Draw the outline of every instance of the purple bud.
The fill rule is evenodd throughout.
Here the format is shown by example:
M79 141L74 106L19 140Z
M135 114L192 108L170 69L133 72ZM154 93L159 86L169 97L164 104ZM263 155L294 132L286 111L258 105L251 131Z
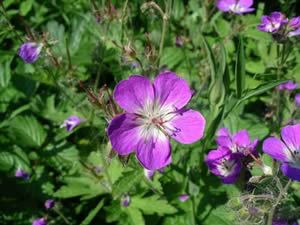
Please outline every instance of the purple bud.
M144 173L145 177L149 180L153 180L153 178L155 171L146 169L144 169Z
M73 115L69 117L64 121L64 124L60 127L66 127L66 129L69 133L70 132L83 121L82 119L76 116Z
M46 209L52 209L55 205L55 201L53 199L49 199L45 201L44 205Z
M23 43L19 49L19 55L26 63L31 64L35 62L38 58L42 49L43 45L39 43L33 42L25 42L27 43Z
M32 223L32 225L47 225L47 220L44 218L39 218L35 219Z
M129 195L125 195L125 197L124 195L121 201L121 205L124 207L128 207L130 204L130 196Z
M181 47L184 45L184 38L181 36L176 36L176 43L175 41L176 46L180 48Z
M25 180L29 180L30 178L30 174L23 170L19 168L20 169L17 169L15 173L15 177L22 178Z
M183 194L178 197L178 198L180 202L184 202L188 200L190 197L190 196L186 194Z
M298 107L300 107L300 93L299 93L295 95L295 105Z

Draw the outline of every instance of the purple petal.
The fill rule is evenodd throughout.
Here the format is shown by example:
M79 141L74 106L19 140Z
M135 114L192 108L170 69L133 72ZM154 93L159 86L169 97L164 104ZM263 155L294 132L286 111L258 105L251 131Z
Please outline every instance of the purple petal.
M217 136L216 141L219 146L221 146L226 147L230 149L232 146L233 145L231 135L228 129L226 128L220 128L217 133Z
M55 203L56 202L52 199L49 199L45 201L44 205L46 209L50 209L54 207Z
M228 129L226 128L220 128L217 133L217 136L224 136L231 137L231 135Z
M19 178L23 178L25 180L29 180L30 178L30 174L27 172L19 168L18 168L15 173L15 177Z
M225 12L231 11L230 10L230 6L237 3L236 2L235 0L218 0L216 5L219 10Z
M137 151L136 155L138 160L139 160L143 167L149 170L158 170L166 166L171 163L171 146L167 136L157 129L154 134L146 139L142 140L140 140L137 146Z
M147 103L153 101L154 95L153 87L150 81L150 80L143 76L135 75L134 76L130 76L128 80L123 80L117 84L117 85L114 91L114 98L115 100L120 106L122 108L126 111L132 113L136 113L140 112Z
M253 0L239 0L239 4L243 7L248 8L252 6L253 4Z
M228 148L220 147L216 150L211 150L208 154L205 159L205 162L208 166L210 170L214 175L221 176L221 174L217 166L219 165L221 160L226 157L231 155L232 154L230 150Z
M188 200L190 197L190 196L186 194L183 194L178 197L178 198L180 202L184 202Z
M286 163L283 163L281 166L281 170L284 175L294 180L300 181L300 168L294 165Z
M23 43L19 49L18 55L19 53L19 55L26 63L31 64L35 62L38 58L42 49L42 44L41 44L34 42L25 42L27 43Z
M298 36L300 35L300 28L297 29L297 30L289 32L288 35L289 37Z
M281 136L283 140L288 147L291 151L297 150L298 152L300 149L300 124L296 125L289 125L283 128L281 132Z
M127 155L136 150L137 145L140 139L141 138L139 134L140 134L141 128L137 122L137 117L133 114L128 113L124 113L114 118L113 119L110 123L107 132L111 143L114 150L115 150L121 155Z
M171 72L162 72L164 73L160 73L155 79L154 82L155 96L161 105L171 107L179 110L180 109L184 107L190 100L192 96L192 92L189 87L188 83L183 79L176 75L175 73Z
M190 144L195 142L202 138L204 132L205 124L205 120L203 116L199 112L191 110L180 110L176 115L176 116L171 119L172 120L165 125L168 126L170 132L169 132L172 138L173 138L177 141L183 144Z
M63 125L62 126L62 127L66 127L66 129L69 133L70 132L81 123L83 122L83 119L82 119L77 116L73 115L71 116L70 116L65 120Z
M300 107L300 93L299 93L295 95L295 105L298 107Z
M221 178L222 183L227 184L232 184L236 182L236 181L239 177L239 173L235 173L234 175L226 177ZM240 168L236 168L239 170L240 170Z
M269 137L271 138L267 138L263 143L263 152L269 155L276 160L285 162L289 160L289 157L286 155L288 151L285 149L287 148L285 144L280 140L279 139L274 137Z
M247 130L242 130L238 132L233 136L233 140L234 144L235 144L240 147L248 147L250 144L250 139L249 134Z
M35 219L32 223L32 225L47 225L47 220L44 218L39 218Z

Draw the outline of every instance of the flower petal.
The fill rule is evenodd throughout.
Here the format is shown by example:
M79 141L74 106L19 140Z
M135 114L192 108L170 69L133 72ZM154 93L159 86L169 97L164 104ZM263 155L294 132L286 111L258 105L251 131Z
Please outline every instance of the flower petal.
M289 125L282 128L281 135L283 140L286 144L290 150L294 151L295 150L299 150L300 148L300 124L296 125Z
M140 140L137 146L137 151L136 155L138 160L139 160L143 167L149 170L157 170L162 168L166 166L171 163L171 146L167 136L165 136L162 132L158 130L155 134L147 139Z
M177 141L184 144L190 144L195 142L202 138L204 132L205 126L205 120L201 113L189 109L187 110L180 110L166 125L168 129L169 127L168 131L172 138L173 138Z
M241 147L248 147L246 146L250 145L250 139L249 134L247 130L242 130L238 132L233 136L233 143L236 144Z
M129 154L135 150L138 142L140 139L140 132L141 128L136 121L136 116L132 114L126 113L124 113L114 118L109 125L107 132L111 143L114 150L115 150L121 155L125 155Z
M239 3L242 7L248 8L252 6L253 4L253 0L240 0Z
M175 73L171 72L165 72L161 73L156 77L154 81L155 97L158 101L160 105L172 107L178 109L180 109L186 105L190 100L192 96L192 92L189 87L188 83L183 79L176 75Z
M132 113L138 113L147 103L152 102L154 98L154 94L153 87L150 80L143 76L137 75L132 75L134 76L130 76L128 80L124 80L120 82L119 82L114 91L114 98L115 100L120 106L122 108L126 111Z
M281 170L284 175L294 180L300 181L300 168L291 164L285 163L281 165Z
M286 145L280 140L279 139L274 137L269 137L271 138L267 138L263 143L263 151L267 154L269 155L276 160L285 162L289 160L289 158L287 155Z
M230 6L235 4L237 2L234 0L219 0L216 5L219 10L226 12L230 10Z

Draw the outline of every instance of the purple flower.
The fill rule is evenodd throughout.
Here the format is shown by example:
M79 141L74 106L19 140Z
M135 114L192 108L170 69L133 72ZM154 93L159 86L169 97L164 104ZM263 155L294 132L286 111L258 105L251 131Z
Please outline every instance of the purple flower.
M251 142L248 131L247 130L243 130L239 131L233 135L231 135L227 128L222 128L218 130L216 142L220 146L227 147L232 153L236 153L241 156L246 156L250 154L251 153L255 155L257 154L256 149L256 147L258 143L258 139L256 139L252 142Z
M278 90L286 90L290 91L294 90L298 88L298 84L293 82L294 81L288 81L279 85L278 86Z
M124 207L128 207L130 204L130 202L131 200L129 195L125 195L125 197L124 195L121 201L121 205Z
M47 225L47 220L44 218L39 218L35 219L32 223L32 225Z
M19 49L19 53L18 53L21 58L27 63L31 64L35 62L38 58L42 49L43 45L39 43L33 42L25 42L27 43L23 43Z
M22 178L25 180L29 180L30 178L30 174L23 170L19 168L18 168L15 173L15 177Z
M281 139L274 137L270 137L265 140L263 144L263 150L264 152L282 163L281 168L282 173L286 176L290 178L295 180L300 181L300 124L295 125L289 125L282 128L281 133Z
M44 205L46 209L50 209L54 207L55 205L55 201L53 199L49 199L45 201Z
M188 200L190 197L190 196L186 194L183 194L178 197L178 198L180 202L184 202Z
M298 107L300 107L300 93L299 93L295 95L295 105Z
M231 184L235 182L238 178L238 176L241 170L241 166L242 166L238 156L236 154L232 154L232 153L228 148L220 146L217 150L213 150L209 152L205 160L205 161L208 166L210 171L215 175L220 177L223 183L227 184Z
M182 47L184 44L184 38L181 36L176 36L176 40L175 43L178 48Z
M258 30L259 30L263 32L274 33L278 32L282 27L284 25L288 23L288 20L285 15L280 12L274 12L269 16L262 16L261 19L261 24L257 26Z
M149 180L152 180L155 173L155 171L146 169L144 169L144 173L145 177Z
M66 119L61 127L66 127L66 129L69 133L70 132L83 121L82 119L76 116L73 115L71 116Z
M288 31L288 35L289 37L296 36L300 35L300 17L294 17L292 18L291 18L287 26Z
M227 12L231 12L237 14L241 14L251 12L255 10L256 9L250 7L253 5L253 0L218 0L217 3L217 7L220 11Z
M272 224L273 225L298 225L297 221L293 221L289 222L288 220L284 219L273 219Z
M128 80L121 81L116 87L114 93L114 99L126 112L115 117L110 123L108 129L108 135L114 150L115 150L121 155L127 155L136 151L136 156L143 167L149 170L157 170L162 168L171 163L171 152L170 137L183 144L190 144L199 140L203 135L205 124L205 118L198 112L184 108L190 100L192 96L192 92L189 87L187 82L179 77L174 72L163 72L158 75L152 83L148 78L138 75L130 76Z

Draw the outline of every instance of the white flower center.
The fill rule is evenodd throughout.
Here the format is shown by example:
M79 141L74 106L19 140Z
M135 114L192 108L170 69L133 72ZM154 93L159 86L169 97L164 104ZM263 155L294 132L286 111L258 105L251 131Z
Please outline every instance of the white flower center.
M221 163L222 164L217 165L217 167L220 172L222 176L226 177L232 174L232 173L236 167L236 163L232 160L223 159Z

